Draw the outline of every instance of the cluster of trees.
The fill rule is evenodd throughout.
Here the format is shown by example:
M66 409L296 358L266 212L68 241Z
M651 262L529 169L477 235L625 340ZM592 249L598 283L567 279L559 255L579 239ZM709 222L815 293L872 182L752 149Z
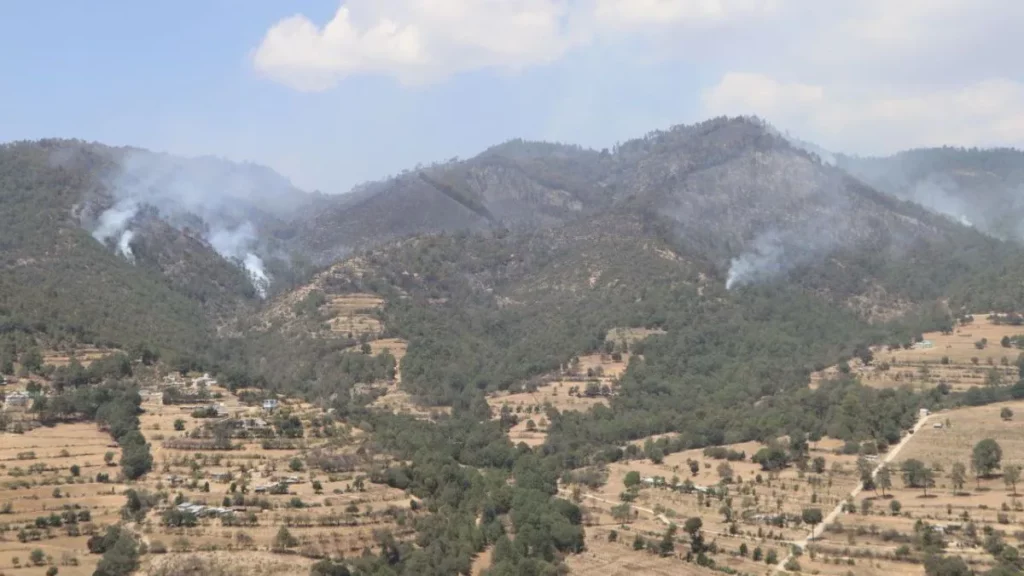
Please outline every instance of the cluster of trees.
M43 424L52 425L59 422L82 420L95 421L117 441L122 451L120 464L126 479L136 479L152 469L153 461L149 446L139 429L139 417L141 398L137 388L129 381L113 380L97 385L65 390L61 393L50 396L39 396L33 401L32 410Z
M119 526L109 526L103 535L97 535L90 538L86 545L92 554L103 554L92 576L127 576L139 569L139 544L135 536L128 530Z

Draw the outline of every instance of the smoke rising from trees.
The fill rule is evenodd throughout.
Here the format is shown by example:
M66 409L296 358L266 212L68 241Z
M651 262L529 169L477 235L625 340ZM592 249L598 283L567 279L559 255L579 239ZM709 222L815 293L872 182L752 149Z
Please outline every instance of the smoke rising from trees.
M249 165L239 165L212 158L186 159L141 151L128 151L119 157L116 168L103 183L109 195L105 203L95 199L96 206L108 204L93 221L84 223L98 241L114 246L118 252L131 262L136 260L131 246L144 212L152 208L160 218L179 230L187 230L203 239L219 254L244 268L261 297L265 296L270 281L258 252L260 245L256 227L252 220L252 208L255 204L268 211L285 212L294 205L294 189L287 180L272 171Z

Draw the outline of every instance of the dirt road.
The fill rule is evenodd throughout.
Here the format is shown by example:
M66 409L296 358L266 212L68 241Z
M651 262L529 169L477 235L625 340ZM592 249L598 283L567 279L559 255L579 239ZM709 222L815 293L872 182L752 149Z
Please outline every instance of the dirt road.
M920 418L913 428L913 433L905 435L897 445L890 449L872 472L872 478L875 478L882 467L892 462L905 446L933 415L930 415ZM835 521L842 512L845 502L841 502L818 524L809 532L807 537L800 541L793 543L802 549L806 547L809 542L821 536L827 526ZM785 572L785 566L793 556L791 551L775 568L775 572ZM859 484L848 494L852 498L856 498L863 489L863 485Z

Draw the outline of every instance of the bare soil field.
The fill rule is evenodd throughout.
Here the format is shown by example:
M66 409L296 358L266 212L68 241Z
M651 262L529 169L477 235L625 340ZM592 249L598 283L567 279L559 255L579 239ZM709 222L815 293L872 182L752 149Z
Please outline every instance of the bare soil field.
M326 304L322 307L329 317L328 322L333 333L352 334L355 338L364 333L374 335L380 334L383 329L381 322L371 312L383 306L383 299L373 294L347 294L341 295L329 296Z
M791 544L807 536L808 527L789 520L782 527L774 521L780 516L799 517L804 508L818 507L826 513L842 502L857 483L856 457L834 454L834 449L844 443L827 439L810 445L810 459L824 458L824 472L801 472L793 466L771 474L749 460L763 445L753 442L726 446L730 450L746 453L742 461L717 460L706 456L701 449L670 454L657 464L648 459L622 461L605 466L607 481L600 489L589 489L582 485L563 486L563 496L578 498L586 513L588 552L569 559L569 567L576 573L713 574L710 570L685 562L684 557L689 548L689 537L681 530L688 518L701 517L704 540L715 545L719 551L712 556L717 565L726 566L741 573L761 574L774 568L765 561L769 551L774 550L781 560ZM649 541L659 542L671 524L677 525L674 553L666 557L632 548L637 535ZM642 480L624 517L622 496L631 492L626 483L626 474L636 471ZM609 532L617 532L617 542L608 542ZM757 561L752 558L757 547L763 556ZM673 481L688 488L672 489ZM723 475L732 477L732 482L722 483Z
M293 550L308 556L360 554L365 546L374 546L375 531L390 530L398 539L412 535L410 499L404 492L369 482L368 469L375 461L372 455L356 455L364 436L341 423L319 427L313 424L325 415L311 406L297 403L272 416L258 408L245 407L225 391L221 391L226 411L243 419L274 421L276 417L296 416L303 425L303 437L288 440L285 446L270 448L257 438L233 439L234 450L187 450L168 442L183 437L206 423L175 406L164 406L156 402L148 403L142 419L143 432L153 441L155 468L141 484L152 491L169 490L186 503L235 509L235 516L249 516L246 525L234 526L216 517L201 517L197 527L173 528L162 526L156 513L147 519L145 533L150 540L185 551L239 550L269 552L282 525L298 540ZM324 471L313 464L318 453L345 458L344 470ZM265 491L267 486L283 486L282 494ZM174 420L184 420L184 430L175 431Z
M83 347L74 350L73 355L84 367L88 367L92 362L118 352L116 349L104 349L89 347ZM58 367L62 366L66 366L70 363L72 355L65 351L58 351L52 350L43 352L43 364L50 364Z
M587 527L587 548L583 553L569 556L566 560L570 573L579 575L626 576L650 575L655 576L709 576L717 572L671 558L665 558L643 551L635 551L632 547L633 534L614 525L610 527ZM608 533L612 530L617 530L620 540L616 542L608 542Z
M268 553L250 552L243 554L224 552L198 552L186 554L172 554L154 557L148 566L140 572L140 576L170 576L178 574L201 574L205 576L232 576L240 574L246 574L254 576L307 576L312 560L293 555L285 556Z
M405 355L408 348L408 343L404 340L396 338L387 338L369 341L371 348L371 354L376 355L381 353L386 349L394 356L398 364L398 375L397 379L400 380L400 368L401 362Z
M831 557L857 558L857 567L869 562L887 562L905 545L911 547L916 525L920 520L940 530L950 552L962 556L980 570L988 569L995 561L980 545L984 540L986 529L997 533L1008 545L1019 546L1024 542L1024 505L998 474L990 478L975 478L970 469L971 452L976 443L985 438L996 439L1003 451L1003 465L1024 463L1024 421L1000 419L1000 409L1024 410L1024 403L1020 401L935 413L924 427L911 438L892 466L893 489L883 496L881 492L864 492L852 503L856 513L844 513L811 548L830 552ZM901 467L909 459L919 460L934 470L935 480L926 497L922 488L908 488L902 480ZM954 463L962 463L967 469L967 478L962 490L955 490L950 474ZM919 564L898 561L889 573L918 575L924 572ZM893 501L898 503L898 513L894 512Z
M118 471L119 449L111 446L111 437L90 423L36 428L23 434L3 433L0 437L0 503L5 511L0 517L0 527L6 528L0 542L0 572L28 566L31 552L36 549L42 550L46 557L46 564L58 566L60 574L91 575L99 558L87 553L85 541L99 526L117 521L124 501L122 485L95 481L98 473L107 473L114 479ZM115 466L106 465L104 459L106 452L112 452ZM74 523L69 523L67 513L73 515ZM77 467L78 475L73 475L72 466ZM47 519L40 527L39 518ZM51 519L55 514L60 522Z
M664 330L658 329L654 329L627 327L618 327L609 330L606 336L606 341L611 341L616 343L625 342L629 345L653 335L667 334Z
M238 574L238 558L244 557L244 573L274 575L307 574L313 557L359 555L385 532L400 540L413 536L416 515L405 492L370 482L370 469L387 463L387 458L374 454L366 434L308 404L281 399L281 407L272 414L245 404L222 387L208 386L224 416L207 418L193 416L193 406L163 405L160 393L145 394L139 428L150 444L155 469L136 482L123 483L118 464L120 453L107 432L90 423L38 427L23 434L6 433L0 436L0 572L36 573L27 568L33 550L40 549L45 557L37 573L56 565L61 575L86 576L93 573L100 556L87 553L87 538L121 521L128 488L151 495L163 494L142 522L129 524L153 552L143 556L144 575L160 576L200 562L206 574ZM169 525L166 518L190 505L203 506L189 511L193 519L183 525ZM214 444L211 430L231 430L227 444ZM279 531L284 527L292 537L283 556Z
M398 388L397 382L388 385L385 394L377 398L370 406L377 409L387 410L393 413L410 415L420 419L435 420L441 416L451 412L451 408L446 406L423 406L415 402L411 395Z
M556 374L548 376L527 386L527 390L514 393L504 392L490 395L487 399L495 418L500 418L503 410L508 410L517 417L519 421L510 429L510 439L515 443L523 442L533 447L544 443L547 423L543 415L547 405L560 410L586 411L598 404L607 405L608 399L614 392L619 379L628 366L631 354L625 353L620 355L596 354L580 356L577 364L565 367Z
M1024 334L1024 327L994 324L989 315L976 315L972 323L959 325L949 334L935 332L923 334L924 341L908 349L893 349L883 346L873 347L874 362L866 366L857 358L849 362L850 369L865 385L882 388L898 387L908 385L920 389L931 388L943 382L960 391L975 386L984 386L995 378L1006 383L1017 379L1016 359L1022 350L1001 346L1002 338ZM821 380L839 375L839 367L833 366L811 375L811 386L815 387Z

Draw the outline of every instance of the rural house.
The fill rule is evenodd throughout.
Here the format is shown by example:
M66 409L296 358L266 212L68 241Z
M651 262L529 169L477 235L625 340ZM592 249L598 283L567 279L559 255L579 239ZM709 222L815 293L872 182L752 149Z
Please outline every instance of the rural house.
M23 392L14 392L7 395L5 401L5 405L8 407L27 407L30 401L30 396Z

